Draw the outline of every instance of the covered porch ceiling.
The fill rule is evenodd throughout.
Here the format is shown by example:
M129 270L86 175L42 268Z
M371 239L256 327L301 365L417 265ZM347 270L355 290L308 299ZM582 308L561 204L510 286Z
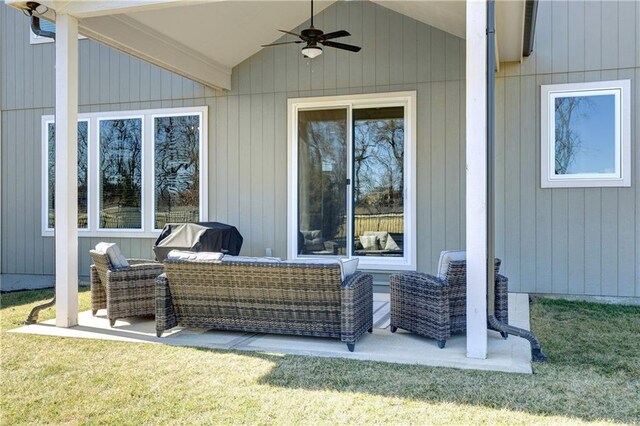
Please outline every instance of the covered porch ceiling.
M261 45L270 43L283 36L277 29L292 30L309 19L310 5L308 0L275 1L271 0L122 0L101 1L39 0L50 9L45 18L54 20L54 12L72 15L79 19L79 32L104 44L211 87L231 90L231 74L232 68L261 50ZM465 1L459 0L427 1L370 0L382 6L462 38L466 30ZM496 32L498 62L521 61L525 28L525 0L498 0L496 7ZM314 5L316 14L333 4L336 0L317 0ZM27 8L24 0L5 0L8 4L20 8ZM339 28L324 28L326 32Z

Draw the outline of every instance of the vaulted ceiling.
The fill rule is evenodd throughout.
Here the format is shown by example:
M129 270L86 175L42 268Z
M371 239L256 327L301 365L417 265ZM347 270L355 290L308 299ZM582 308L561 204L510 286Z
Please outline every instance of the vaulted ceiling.
M293 0L285 1L263 0L246 1L242 0L121 0L101 1L39 0L53 10L78 17L80 30L84 35L207 85L225 89L230 89L232 68L261 49L260 45L270 43L282 36L277 29L289 30L297 27L309 18L311 4L306 0ZM458 0L426 1L370 0L382 6L462 38L465 36L466 16L465 2ZM524 0L498 0L496 11L497 39L499 60L504 62L521 60L524 25ZM315 14L334 4L334 0L319 0L315 2ZM19 0L5 0L8 4L18 7L25 7L26 2Z

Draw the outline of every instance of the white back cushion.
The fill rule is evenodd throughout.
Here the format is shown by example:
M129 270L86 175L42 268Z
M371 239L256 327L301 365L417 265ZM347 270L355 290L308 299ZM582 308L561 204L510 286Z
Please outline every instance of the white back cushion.
M357 269L359 261L359 258L354 258L350 259L340 259L341 265L341 277L343 281L351 275L355 273Z
M324 259L312 258L306 259L302 258L304 259L288 260L287 263L302 264L338 265L340 267L341 275L341 281L344 281L347 277L356 272L359 261L359 258L347 259L342 259L332 258Z
M442 251L440 256L438 270L438 277L445 280L449 265L451 261L466 261L466 251Z
M129 265L125 257L124 257L115 243L100 242L96 245L95 250L102 254L106 254L108 257L110 262L114 268L118 269L125 268L129 267Z
M279 263L283 260L277 257L258 257L236 256L225 256L223 260L225 262L234 262L257 263Z

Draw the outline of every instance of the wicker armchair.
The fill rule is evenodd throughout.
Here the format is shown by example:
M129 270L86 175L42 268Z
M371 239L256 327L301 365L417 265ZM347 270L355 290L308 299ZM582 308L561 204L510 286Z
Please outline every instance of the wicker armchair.
M421 273L404 273L391 275L390 282L391 313L390 326L391 333L401 328L419 335L435 339L439 347L443 348L447 339L453 334L460 333L466 331L466 261L450 261L444 280L433 275ZM496 280L495 305L496 317L500 322L508 323L508 279L498 274L501 261L496 258L495 263ZM506 334L501 335L506 339Z
M94 263L91 267L91 289L92 311L94 316L99 309L106 309L111 327L113 327L116 319L137 316L153 316L155 312L155 280L157 276L163 273L163 264L154 261L141 259L128 259L129 267L121 269L117 269L113 267L107 255L90 249L90 254Z

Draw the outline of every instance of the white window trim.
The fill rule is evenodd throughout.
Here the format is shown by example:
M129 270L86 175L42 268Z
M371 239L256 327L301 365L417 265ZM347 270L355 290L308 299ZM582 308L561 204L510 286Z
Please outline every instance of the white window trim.
M208 106L169 108L146 110L122 111L78 114L78 120L88 122L88 229L78 229L80 237L141 238L157 238L160 230L154 229L155 204L154 199L154 148L153 117L196 115L200 116L200 158L199 221L208 221ZM141 202L142 222L142 229L111 229L99 228L99 206L100 202L99 185L99 148L100 120L138 118L142 119L142 198ZM42 149L41 168L42 172L41 215L42 236L47 237L54 236L54 229L48 227L48 124L54 122L54 115L42 116Z
M397 92L333 96L302 98L293 98L288 100L288 120L287 127L288 149L288 188L287 251L288 259L309 258L316 258L320 256L298 255L297 251L298 219L298 195L297 191L298 177L297 159L298 155L298 111L308 109L334 108L347 107L347 124L348 128L347 137L348 157L352 158L352 110L364 107L405 106L405 152L404 199L405 203L404 216L404 257L351 256L359 258L359 269L371 271L417 270L417 255L416 216L417 210L416 187L416 127L416 91L405 92ZM352 196L353 186L349 185L348 193L347 212L348 217L352 217ZM348 176L352 175L351 164L348 164ZM353 224L348 223L349 233ZM321 256L324 260L333 256Z
M208 181L206 171L202 164L206 164L206 159L208 155L207 144L202 142L206 141L204 137L207 133L207 123L205 111L187 111L179 113L167 113L153 114L150 116L151 140L150 144L151 148L150 156L152 164L155 164L155 134L156 132L155 119L165 117L191 116L198 115L200 120L199 137L199 150L200 154L199 169L199 194L200 200L206 199L208 192ZM153 190L151 193L151 204L153 214L148 229L154 229L157 233L162 230L155 228L155 206L156 202L155 179L155 170L153 166L149 169L153 172L151 178L151 186ZM208 203L203 206L201 201L199 209L200 221L205 221L208 216ZM203 163L203 157L205 160Z
M613 81L541 85L541 188L605 187L631 187L631 141L630 124L631 120L630 95L630 80L619 80ZM611 174L601 174L587 173L567 175L555 175L555 98L566 96L585 96L597 94L613 94L615 98L615 162L616 172Z

